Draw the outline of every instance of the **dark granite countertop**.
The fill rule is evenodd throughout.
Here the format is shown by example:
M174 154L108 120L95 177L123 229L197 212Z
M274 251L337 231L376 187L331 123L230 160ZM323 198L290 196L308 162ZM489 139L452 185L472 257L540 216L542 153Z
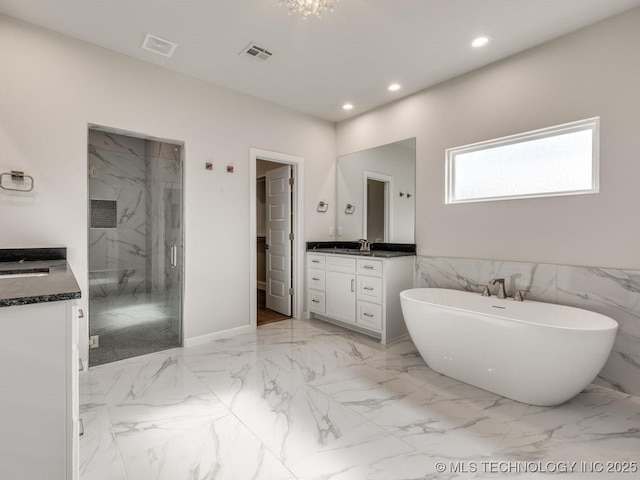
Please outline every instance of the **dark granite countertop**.
M81 292L76 280L66 260L66 249L61 260L59 255L37 255L42 249L13 249L11 254L7 254L8 250L0 250L0 307L60 301L80 298ZM29 260L34 257L38 260ZM35 255L29 255L32 251ZM17 255L12 254L19 251Z
M416 256L416 248L415 244L381 243L372 243L370 246L370 251L361 251L359 242L342 241L344 242L307 242L307 252L314 253L322 253L382 258L390 258L406 256Z
M307 252L310 253L336 254L343 255L350 255L367 257L386 258L390 258L408 256L415 256L416 252L388 251L381 250L377 251L362 251L354 249L328 248L317 248L315 249L308 249Z

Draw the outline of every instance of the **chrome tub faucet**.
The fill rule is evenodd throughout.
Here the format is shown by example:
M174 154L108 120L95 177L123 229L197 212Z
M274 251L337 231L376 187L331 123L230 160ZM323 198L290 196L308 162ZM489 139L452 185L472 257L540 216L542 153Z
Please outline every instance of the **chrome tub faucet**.
M502 299L506 299L507 297L505 289L505 279L503 278L497 278L499 279L494 279L489 282L490 285L493 285L498 284L498 289L497 298Z

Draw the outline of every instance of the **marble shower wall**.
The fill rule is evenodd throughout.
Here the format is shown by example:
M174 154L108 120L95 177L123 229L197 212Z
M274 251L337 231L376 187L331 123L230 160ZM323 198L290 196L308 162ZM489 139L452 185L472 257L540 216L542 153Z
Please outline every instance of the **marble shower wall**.
M161 304L171 320L175 332L179 334L181 283L181 269L170 267L171 244L181 248L182 241L181 218L182 207L181 182L181 147L164 143L99 131L91 130L89 134L89 165L97 170L94 178L89 179L90 199L117 200L117 228L90 228L89 233L89 262L91 315L142 301Z
M145 140L98 131L89 130L89 165L95 169L95 178L89 178L90 199L117 200L117 228L90 228L89 233L89 262L91 313L98 313L107 308L107 297L117 295L123 298L131 293L133 297L148 290L145 258L147 230L147 220L145 212L146 192Z
M506 291L511 295L518 289L526 291L526 299L572 306L601 313L615 319L619 325L618 331L612 353L594 383L633 395L640 396L640 271L602 268L471 259L417 256L416 261L414 287L447 288L479 292L479 285L486 285L492 278L505 278Z

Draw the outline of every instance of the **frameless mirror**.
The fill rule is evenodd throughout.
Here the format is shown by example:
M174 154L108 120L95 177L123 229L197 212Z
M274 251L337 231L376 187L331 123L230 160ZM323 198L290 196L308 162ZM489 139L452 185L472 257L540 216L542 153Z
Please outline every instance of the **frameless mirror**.
M404 243L415 243L415 156L416 146L415 137L386 145L338 157L337 180L338 187L337 206L337 240L349 241L364 238L371 242Z

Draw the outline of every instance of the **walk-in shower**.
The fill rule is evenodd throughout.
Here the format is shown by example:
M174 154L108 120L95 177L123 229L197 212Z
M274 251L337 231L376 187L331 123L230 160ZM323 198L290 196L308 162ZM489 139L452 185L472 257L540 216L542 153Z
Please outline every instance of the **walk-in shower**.
M89 327L90 340L89 362L92 366L178 346L182 343L181 307L182 303L182 256L183 236L182 213L182 147L176 144L119 134L92 127L89 131L88 154L89 188Z

